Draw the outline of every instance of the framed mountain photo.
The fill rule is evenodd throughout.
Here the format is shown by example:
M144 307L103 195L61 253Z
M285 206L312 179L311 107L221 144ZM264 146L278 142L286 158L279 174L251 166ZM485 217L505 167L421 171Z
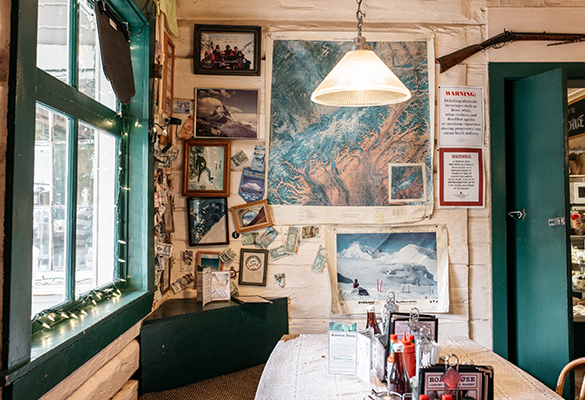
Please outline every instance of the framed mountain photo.
M195 127L194 134L195 138L232 139L247 139L258 140L259 95L257 90L215 89L197 88L195 95Z

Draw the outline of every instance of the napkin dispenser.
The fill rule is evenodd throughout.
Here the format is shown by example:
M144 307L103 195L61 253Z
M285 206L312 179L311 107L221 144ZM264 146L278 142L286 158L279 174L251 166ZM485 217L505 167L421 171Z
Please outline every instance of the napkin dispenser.
M421 368L419 371L419 378L418 393L428 395L431 399L436 398L440 399L443 394L453 394L453 399L494 400L494 394L493 382L494 372L492 366L468 365L462 365L450 366L447 364L435 364L428 367ZM443 378L449 368L454 369L460 376L460 380L455 387L449 388L445 381L449 381Z

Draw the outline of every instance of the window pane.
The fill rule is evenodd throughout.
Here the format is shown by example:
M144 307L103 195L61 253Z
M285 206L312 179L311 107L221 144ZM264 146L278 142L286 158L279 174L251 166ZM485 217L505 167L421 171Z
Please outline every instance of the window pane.
M81 123L79 127L78 150L77 210L76 243L76 294L83 293L113 281L117 259L117 204L119 187L118 183L119 161L118 147L119 139L107 133Z
M48 308L64 301L65 291L66 232L67 188L67 145L66 140L69 128L69 118L37 105L36 117L34 176L33 273L32 289L33 293L32 315L43 309Z
M81 1L80 6L79 52L79 90L83 93L115 111L117 106L116 98L110 83L106 78L104 74L99 43L99 37L97 29L97 22L94 9L88 5L85 1Z
M52 75L65 83L69 83L69 12L69 0L39 0L38 5L37 67Z

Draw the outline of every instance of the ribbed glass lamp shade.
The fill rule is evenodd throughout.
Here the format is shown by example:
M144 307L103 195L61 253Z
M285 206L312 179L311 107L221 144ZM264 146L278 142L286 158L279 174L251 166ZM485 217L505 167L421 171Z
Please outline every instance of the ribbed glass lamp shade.
M331 106L344 106L353 107L387 105L406 101L411 97L411 93L405 86L372 50L358 49L349 51L331 71L311 95L311 100L316 103Z

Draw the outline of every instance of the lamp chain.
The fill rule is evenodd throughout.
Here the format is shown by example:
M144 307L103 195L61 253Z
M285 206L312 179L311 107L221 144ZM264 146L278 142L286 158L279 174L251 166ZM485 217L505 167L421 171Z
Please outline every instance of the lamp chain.
M361 11L361 5L363 0L356 0L358 7L356 14L356 18L358 21L357 29L358 28L357 36L360 37L362 36L362 29L363 19L366 15L365 13Z

